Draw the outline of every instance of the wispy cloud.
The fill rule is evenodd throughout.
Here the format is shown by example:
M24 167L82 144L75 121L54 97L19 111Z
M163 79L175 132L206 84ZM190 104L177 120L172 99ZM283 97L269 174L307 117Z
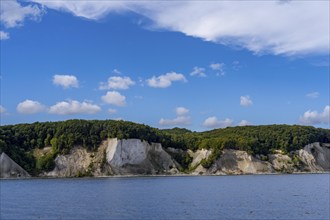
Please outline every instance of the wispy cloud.
M4 108L1 104L0 107L0 114L4 114L6 112L6 108Z
M191 76L206 77L205 70L205 68L198 67L194 67L192 72L190 74Z
M225 75L225 71L224 70L225 64L223 63L211 63L209 67L213 70L217 72L216 76L217 75L219 76L223 76Z
M187 81L184 75L180 73L172 72L170 72L163 75L157 76L158 77L154 76L152 78L148 79L147 78L147 83L150 87L159 88L166 88L172 85L172 82L180 81L185 82Z
M241 96L240 99L240 105L246 107L251 106L253 103L251 99L248 95L244 96Z
M239 61L237 60L236 60L232 62L232 69L236 71L238 71L241 67L241 65Z
M191 124L191 120L189 116L177 116L176 118L172 119L167 119L161 118L159 122L159 125L164 126L184 126L189 125Z
M287 55L324 54L329 54L329 1L290 1L285 4L281 4L277 1L214 1L206 3L198 1L166 1L162 2L126 1L53 1L33 0L53 9L69 12L77 16L96 20L101 18L112 12L125 11L133 11L144 16L149 18L153 23L152 27L172 31L176 31L181 32L187 35L226 45L232 45L244 48L258 54L266 53Z
M117 69L113 69L112 73L115 74L120 75L121 73L121 71Z
M49 8L61 11L68 12L74 15L74 16L81 17L93 20L97 20L103 18L107 15L112 12L116 13L117 12L130 10L142 4L138 3L121 1L56 1L34 0L29 0L35 2L36 2Z
M16 1L14 0L10 0L12 1L1 1L1 8L0 12L1 22L6 28L11 28L24 25L23 24L24 20L28 18L28 19L37 20L44 14L44 12L43 8L35 4L31 4L24 6L23 6Z
M8 32L0 31L0 40L6 40L10 38L10 36Z
M314 98L318 98L320 94L318 93L320 92L312 92L307 94L306 93L306 97L316 99Z
M116 114L117 113L117 109L115 109L109 108L108 111L109 114Z

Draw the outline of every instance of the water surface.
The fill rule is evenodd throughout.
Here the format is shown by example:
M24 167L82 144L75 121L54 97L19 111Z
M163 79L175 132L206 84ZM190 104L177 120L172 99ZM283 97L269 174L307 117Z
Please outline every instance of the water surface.
M147 177L112 178L70 179L40 179L18 180L0 180L1 204L1 219L234 219L330 219L330 195L329 190L330 174L302 174L300 175L259 175L225 176Z

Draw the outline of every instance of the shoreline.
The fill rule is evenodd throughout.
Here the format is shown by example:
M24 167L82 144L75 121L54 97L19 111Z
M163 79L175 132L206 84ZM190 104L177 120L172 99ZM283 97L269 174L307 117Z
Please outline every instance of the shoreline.
M204 177L233 176L249 176L270 175L301 175L310 174L314 175L321 174L330 174L330 171L325 171L323 172L304 172L284 173L267 173L235 174L208 174L204 175L184 174L180 174L168 175L164 174L156 175L122 175L102 176L96 176L76 177L36 177L16 178L0 178L0 182L2 180L22 180L47 179L97 179L114 178L112 179L119 178L136 178L157 177Z

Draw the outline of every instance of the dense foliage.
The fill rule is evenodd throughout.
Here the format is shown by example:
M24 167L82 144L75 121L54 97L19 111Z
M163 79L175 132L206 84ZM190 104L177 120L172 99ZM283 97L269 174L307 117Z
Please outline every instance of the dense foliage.
M280 149L284 152L290 152L301 148L309 143L316 142L330 142L330 130L305 126L274 125L258 126L232 127L203 132L192 132L186 129L176 128L172 129L160 130L146 125L123 121L103 120L94 120L90 121L84 120L70 120L59 122L47 122L41 123L9 125L0 127L0 153L5 152L15 161L28 171L34 173L40 170L48 170L53 168L53 159L58 154L63 154L68 153L73 146L80 145L91 151L96 150L103 140L116 137L120 139L136 138L150 142L160 142L165 147L179 148L184 150L189 149L194 150L203 148L210 149L214 149L211 159L202 163L207 167L215 159L220 155L220 151L225 148L244 150L252 154L262 154L266 155L276 149ZM37 159L33 157L32 150L36 148L42 148L46 146L52 146L52 154ZM186 165L190 162L189 158L185 157L179 159Z
M212 143L207 143L206 146L203 146L203 141L207 140L213 140L219 143L221 142L223 148L228 148L248 151L252 154L267 154L276 149L282 150L284 152L289 152L300 149L309 143L318 142L322 142L326 143L330 142L330 130L312 127L310 126L301 126L295 125L291 126L287 125L267 125L265 126L255 126L235 127L231 127L224 129L218 129L211 131L201 133L201 139L203 140L199 147L212 146Z

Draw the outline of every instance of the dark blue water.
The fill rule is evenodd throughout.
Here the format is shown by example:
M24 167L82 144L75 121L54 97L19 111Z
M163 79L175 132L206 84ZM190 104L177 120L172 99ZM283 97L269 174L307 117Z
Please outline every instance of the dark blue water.
M227 219L326 219L330 218L329 202L330 198L329 188L330 174L303 174L301 175L260 175L238 176L211 176L189 177L149 177L115 178L75 179L41 179L19 180L1 180L1 219Z

